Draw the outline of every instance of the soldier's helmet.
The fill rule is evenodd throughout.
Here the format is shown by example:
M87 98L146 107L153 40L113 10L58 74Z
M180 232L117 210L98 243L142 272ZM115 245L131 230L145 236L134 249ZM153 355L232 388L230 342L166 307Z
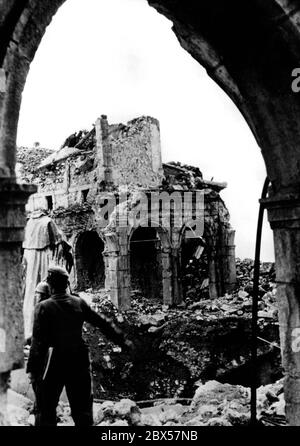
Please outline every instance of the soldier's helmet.
M44 281L39 283L38 284L36 287L35 292L40 294L44 294L49 296L50 294L49 286L47 282Z
M68 285L69 279L69 275L65 269L61 267L57 266L53 266L48 269L47 283L55 288L64 289L66 289Z

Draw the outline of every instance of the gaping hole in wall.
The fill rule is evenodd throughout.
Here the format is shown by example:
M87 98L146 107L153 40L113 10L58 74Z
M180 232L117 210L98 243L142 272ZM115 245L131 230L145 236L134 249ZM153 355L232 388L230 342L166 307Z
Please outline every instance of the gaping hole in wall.
M86 203L87 202L87 198L89 193L89 189L86 189L82 191L82 203Z
M209 298L209 290L208 288L209 280L208 261L207 248L204 238L196 237L194 231L190 228L185 228L182 238L181 253L181 271L183 294L184 299L186 300L190 298L193 299L195 293L202 298Z
M89 231L80 235L77 242L75 250L75 255L77 278L77 290L84 290L89 289L96 290L104 287L105 279L105 272L103 255L104 247L104 243L95 231Z
M157 300L161 301L162 297L162 276L161 253L161 242L156 229L139 227L134 232L130 241L130 256L131 278L131 285L133 294L141 295L150 300Z
M50 196L46 196L47 208L47 210L51 211L52 209L53 211L53 198L50 194Z

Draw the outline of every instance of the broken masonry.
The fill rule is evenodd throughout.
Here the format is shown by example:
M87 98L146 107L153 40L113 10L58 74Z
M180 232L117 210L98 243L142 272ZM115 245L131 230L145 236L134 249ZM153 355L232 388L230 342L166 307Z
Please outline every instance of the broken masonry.
M90 132L82 131L70 136L60 149L54 152L45 151L37 145L32 149L21 148L18 153L17 171L22 182L33 183L38 187L37 193L31 196L27 208L28 213L44 208L49 211L53 219L72 247L74 258L74 269L71 279L73 288L78 290L106 288L114 305L120 309L129 309L131 304L131 289L137 289L150 298L161 298L164 304L170 306L183 303L186 291L184 278L201 257L205 256L203 279L204 286L208 285L210 297L215 298L233 289L236 282L234 232L230 225L228 211L219 193L227 184L203 180L200 169L189 166L182 166L178 163L162 164L159 122L154 118L142 116L125 124L110 125L106 116L101 116ZM122 212L133 211L141 195L148 197L163 192L181 197L189 191L192 197L179 226L176 206L170 209L157 208L160 219L158 224L146 226L128 221L120 226L115 214L122 217ZM203 222L204 230L202 239L194 235L190 222L195 221L197 210L196 194L201 192L204 197ZM103 223L103 205L113 198L118 205L107 210L107 223ZM127 201L120 203L120 198L125 189L128 194ZM170 212L168 224L164 223ZM148 215L149 222L153 215Z

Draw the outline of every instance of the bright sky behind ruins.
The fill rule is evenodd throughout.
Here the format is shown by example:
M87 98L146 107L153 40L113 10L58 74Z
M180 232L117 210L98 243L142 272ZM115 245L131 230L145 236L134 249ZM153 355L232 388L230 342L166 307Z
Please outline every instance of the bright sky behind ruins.
M200 167L206 179L228 182L228 189L221 193L230 211L232 224L236 231L237 256L253 258L255 241L258 206L258 201L266 173L260 150L240 112L226 95L207 75L204 69L186 52L182 49L171 29L171 22L148 6L146 0L68 0L61 8L48 29L32 65L24 93L19 126L18 145L31 145L38 140L43 147L58 148L69 134L84 128L90 129L98 116L107 114L110 123L126 122L140 115L149 115L159 119L161 126L162 150L163 162L178 161ZM263 235L262 260L273 261L273 243L271 230L266 222Z

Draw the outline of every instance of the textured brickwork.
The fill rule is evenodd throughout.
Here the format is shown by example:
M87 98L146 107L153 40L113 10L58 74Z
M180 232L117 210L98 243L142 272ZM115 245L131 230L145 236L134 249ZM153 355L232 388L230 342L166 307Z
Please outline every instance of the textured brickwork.
M162 170L160 141L159 124L157 120L149 117L141 117L128 123L128 125L113 131L110 136L112 149L112 158L113 178L115 184L134 184L143 187L158 187L162 178Z

